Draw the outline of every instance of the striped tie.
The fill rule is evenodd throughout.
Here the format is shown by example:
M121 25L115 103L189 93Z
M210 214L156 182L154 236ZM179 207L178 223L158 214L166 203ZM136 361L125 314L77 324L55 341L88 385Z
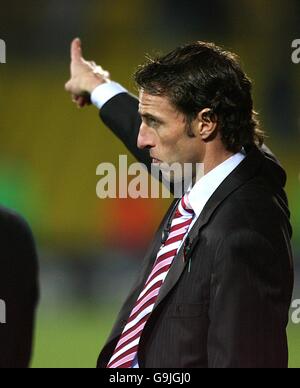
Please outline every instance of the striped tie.
M173 261L192 222L194 214L194 212L189 204L187 193L181 200L173 218L169 235L167 240L158 253L153 269L132 311L127 324L123 331L112 357L108 363L107 368L131 368L138 351L139 342L144 328L152 312L158 297L160 289L168 273Z

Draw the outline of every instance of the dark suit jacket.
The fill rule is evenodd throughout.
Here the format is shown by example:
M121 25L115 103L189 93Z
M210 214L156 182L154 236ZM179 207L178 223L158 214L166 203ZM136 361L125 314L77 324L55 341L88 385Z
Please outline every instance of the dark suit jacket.
M24 220L14 213L1 207L0 208L0 299L4 301L6 305L6 324L0 324L0 368L25 368L29 366L32 347L32 341L35 311L38 298L37 265L37 257L34 242L30 229Z
M191 272L184 257L184 246L179 252L161 289L158 300L143 332L138 355L140 368L145 368L270 367L288 367L286 328L293 285L293 270L290 240L292 232L289 220L289 212L284 188L286 181L286 174L272 156L254 146L247 147L247 157L225 180L209 200L189 235L190 241L188 260L191 259ZM150 167L149 152L138 150L136 144L140 121L137 112L137 99L127 94L120 94L108 102L101 111L102 119L138 159ZM134 305L151 270L161 243L161 233L170 213L171 207L160 226L146 255L136 282L118 317L111 334L99 358L98 367L106 367Z

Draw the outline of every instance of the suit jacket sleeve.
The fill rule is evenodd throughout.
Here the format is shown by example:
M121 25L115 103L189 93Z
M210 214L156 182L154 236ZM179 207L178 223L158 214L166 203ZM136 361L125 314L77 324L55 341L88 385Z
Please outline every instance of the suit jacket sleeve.
M233 235L229 236L220 244L214 265L211 293L211 305L209 315L211 321L208 338L208 362L210 368L234 368L287 367L288 360L286 344L286 327L288 319L288 312L286 308L288 304L288 297L282 289L282 285L289 281L286 270L268 241L262 236L252 231L238 231Z
M138 161L145 164L150 171L151 166L151 159L148 151L138 149L137 142L139 131L141 123L141 119L138 113L138 99L129 93L121 93L109 100L103 107L100 112L100 116L103 121L112 131L125 145Z
M29 366L31 355L35 313L38 297L38 279L37 256L35 246L31 232L26 222L16 215L10 213L5 215L5 220L0 227L1 233L0 239L2 252L1 251L0 294L0 298L5 301L6 307L6 324L0 325L0 342L1 346L0 357L0 368L25 368Z

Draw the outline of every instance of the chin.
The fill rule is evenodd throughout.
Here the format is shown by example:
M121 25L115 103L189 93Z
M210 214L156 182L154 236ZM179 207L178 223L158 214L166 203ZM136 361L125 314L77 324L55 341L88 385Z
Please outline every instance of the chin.
M176 185L178 184L182 185L183 180L185 185L189 185L192 181L193 177L193 170L191 164L189 169L183 167L183 165L179 163L174 163L171 165L164 163L158 164L152 164L152 170L155 174L153 175L157 176L161 174L164 182L168 184Z
M162 171L162 174L164 181L168 182L175 185L180 184L184 181L185 185L189 185L192 181L193 179L193 177L192 173L185 173L184 175L182 171L178 171L178 173L171 171L173 172L166 172Z

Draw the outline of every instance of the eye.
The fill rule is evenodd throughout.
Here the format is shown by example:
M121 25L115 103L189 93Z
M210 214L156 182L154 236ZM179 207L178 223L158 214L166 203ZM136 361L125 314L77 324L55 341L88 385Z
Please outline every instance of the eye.
M156 120L153 118L149 118L147 121L147 125L154 128L158 127L160 123Z

